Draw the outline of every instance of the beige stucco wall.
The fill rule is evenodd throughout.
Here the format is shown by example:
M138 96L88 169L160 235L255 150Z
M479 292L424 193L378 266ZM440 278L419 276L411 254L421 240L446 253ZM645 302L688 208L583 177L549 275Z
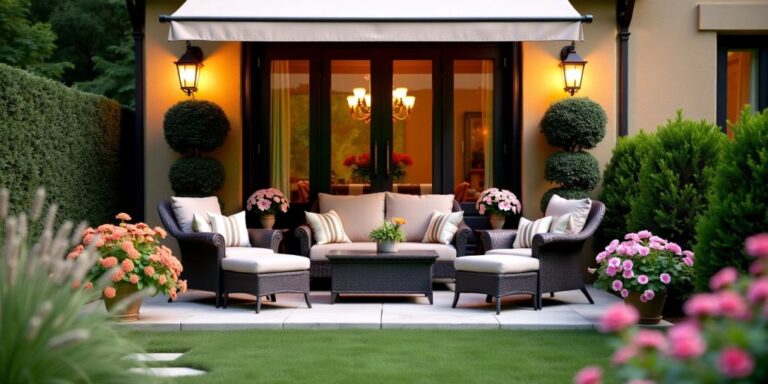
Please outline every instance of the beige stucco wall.
M185 42L167 42L169 25L157 22L160 14L172 14L184 1L164 0L148 2L146 10L146 37L145 44L146 64L146 78L145 155L145 208L146 220L152 224L160 224L155 208L158 202L169 198L173 194L168 181L168 173L172 164L179 156L164 141L162 122L165 113L173 104L189 99L179 88L174 62L185 52ZM242 150L241 75L240 66L241 58L240 43L194 42L204 53L204 67L201 75L196 99L213 101L223 108L231 123L231 130L224 145L210 155L222 162L226 171L225 185L219 192L226 214L242 210L242 172L241 157Z

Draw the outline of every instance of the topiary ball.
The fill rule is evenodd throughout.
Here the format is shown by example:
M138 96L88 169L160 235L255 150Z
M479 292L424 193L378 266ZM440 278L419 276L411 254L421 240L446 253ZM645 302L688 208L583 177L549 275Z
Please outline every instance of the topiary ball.
M211 151L221 146L224 142L230 129L230 124L223 110L216 104L208 101L198 100L187 100L174 105L166 112L163 124L165 140L174 150L185 155Z
M583 199L589 197L589 191L585 190L563 188L557 187L559 188L553 188L545 192L543 196L540 204L540 208L542 213L546 212L546 209L553 195L556 194L561 197L565 199Z
M548 158L545 169L545 180L558 183L564 188L568 189L591 190L596 187L600 179L600 173L598 160L593 156L586 152L581 151L577 152L558 152Z
M169 180L174 193L179 196L203 197L212 195L223 186L225 176L224 173L224 168L220 162L212 158L208 157L185 156L177 160L172 166L169 173Z
M563 149L570 152L593 148L603 139L606 133L607 116L602 107L597 103L587 98L567 98L553 104L546 112L541 122L541 131L546 137L549 144Z

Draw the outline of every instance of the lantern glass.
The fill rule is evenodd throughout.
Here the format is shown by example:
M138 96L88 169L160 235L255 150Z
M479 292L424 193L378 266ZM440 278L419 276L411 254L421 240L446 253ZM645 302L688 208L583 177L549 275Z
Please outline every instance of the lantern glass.
M585 63L563 63L562 66L565 89L566 91L571 92L572 95L581 88L583 74Z
M184 64L180 62L177 66L179 80L181 89L189 94L197 91L200 70L201 64L189 63Z

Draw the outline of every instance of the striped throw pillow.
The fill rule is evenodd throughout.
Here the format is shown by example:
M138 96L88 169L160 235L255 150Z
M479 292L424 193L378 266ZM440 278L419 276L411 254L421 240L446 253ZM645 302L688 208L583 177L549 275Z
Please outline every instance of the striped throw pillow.
M309 212L305 212L306 220L310 227L317 244L319 245L331 243L349 243L351 242L345 232L340 218L334 210L331 210L326 213L321 214Z
M448 213L437 211L433 211L428 227L422 242L427 243L435 243L450 244L456 232L457 232L459 223L463 220L463 211Z
M551 216L547 216L532 222L525 218L521 217L520 220L516 237L513 244L513 248L531 248L533 239L536 234L549 232L550 227L552 223L553 217Z
M226 247L251 247L245 219L245 211L243 211L231 216L225 216L209 212L208 215L212 225L212 231L221 234L224 238Z

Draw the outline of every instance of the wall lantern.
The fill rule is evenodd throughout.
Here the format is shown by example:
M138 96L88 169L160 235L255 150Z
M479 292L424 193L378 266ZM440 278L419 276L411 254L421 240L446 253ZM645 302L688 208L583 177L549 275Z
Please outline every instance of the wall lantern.
M186 43L186 51L175 63L177 69L180 87L183 92L190 96L198 90L198 82L202 66L203 54L201 48L192 46L188 40Z
M570 45L563 47L560 54L561 58L561 62L560 66L563 72L564 86L564 91L568 92L572 97L581 87L584 69L587 62L575 52L575 42L572 42Z

